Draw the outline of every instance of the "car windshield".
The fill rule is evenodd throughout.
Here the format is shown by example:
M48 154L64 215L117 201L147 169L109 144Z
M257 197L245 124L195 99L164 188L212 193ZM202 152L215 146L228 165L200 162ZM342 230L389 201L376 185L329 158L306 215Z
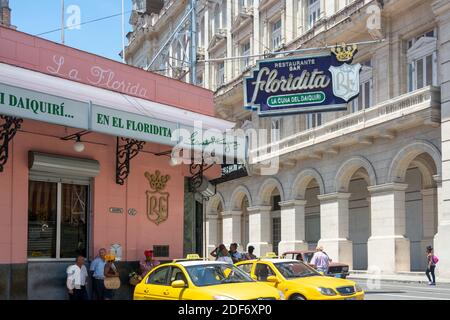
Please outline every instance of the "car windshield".
M320 275L319 273L310 267L303 263L301 262L293 261L291 262L282 262L273 264L275 265L275 266L278 270L286 279L299 278L314 276L316 276Z
M233 283L254 282L254 280L248 275L234 266L230 264L210 264L206 265L201 265L189 266L185 267L192 281L195 285L200 287L207 286L217 285L229 283Z

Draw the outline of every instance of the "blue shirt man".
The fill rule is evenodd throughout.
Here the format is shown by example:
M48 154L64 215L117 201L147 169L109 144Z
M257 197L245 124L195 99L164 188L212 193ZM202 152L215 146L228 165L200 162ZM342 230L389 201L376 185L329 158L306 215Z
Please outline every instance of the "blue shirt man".
M105 257L106 253L106 249L103 248L99 250L99 255L91 262L90 268L91 274L93 278L93 291L95 300L104 300L104 293L105 289L104 284L104 270L106 262Z

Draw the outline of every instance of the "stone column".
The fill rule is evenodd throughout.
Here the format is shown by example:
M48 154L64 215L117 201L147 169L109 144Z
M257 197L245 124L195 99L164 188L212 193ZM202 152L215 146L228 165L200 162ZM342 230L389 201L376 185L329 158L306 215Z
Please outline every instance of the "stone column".
M257 256L264 256L268 252L272 252L271 237L271 206L257 206L255 207L250 207L247 209L249 216L249 246L251 245L255 247L255 252L253 253Z
M210 38L210 31L209 33L210 27L210 7L206 6L204 17L204 21L205 19L203 34L204 32L204 44L205 56L205 60L209 60L209 52L207 49L209 44ZM204 84L205 88L209 89L211 88L210 77L210 72L211 64L209 63L205 63L204 66Z
M262 39L258 38L260 37L260 26L259 5L259 0L254 0L253 9L253 38L251 38L252 44L252 54L259 54L260 52L260 42L262 42ZM251 59L252 63L258 59L253 58Z
M226 57L232 57L233 55L233 38L231 33L232 21L233 18L232 13L232 4L233 6L232 0L226 0L227 2L227 16L226 25L223 27L226 28L226 33L227 37L226 42L227 49L226 53ZM225 83L228 83L232 78L233 80L233 65L234 61L232 60L226 60L225 63Z
M281 42L285 44L287 43L286 36L287 21L286 18L286 8L283 7L281 10Z
M241 244L241 221L242 211L226 211L222 213L223 221L222 219L223 228L223 243L228 249L231 243L236 243Z
M281 241L279 244L279 253L281 254L287 251L300 250L308 250L308 245L305 239L305 210L306 200L291 200L280 203L281 209Z
M353 254L352 243L349 239L349 199L352 194L346 193L334 193L330 194L320 195L317 197L320 201L321 238L319 241L319 245L323 246L325 252L329 255L332 260L348 264L351 269L353 266Z
M410 243L406 236L405 191L409 185L397 183L389 183L387 184L368 187L371 197L371 236L368 240L368 266L370 270L379 271L383 273L392 273L400 271L410 271Z
M218 220L219 218L217 214L208 214L206 217L206 240L205 238L206 244L206 250L207 252L203 256L212 259L212 257L208 254L213 250L214 250L219 243L218 234Z
M295 7L294 2L293 0L286 0L285 18L286 24L285 28L286 32L286 34L285 32L286 38L285 43L288 43L294 39L295 24L296 16L294 8Z
M422 197L423 233L423 237L421 247L423 252L425 252L427 246L432 245L433 247L434 237L437 231L437 219L438 221L437 212L437 189L435 188L421 190Z
M438 232L435 238L435 252L440 260L437 269L438 276L450 279L450 182L450 2L446 0L435 0L431 6L437 18L439 39L438 40L439 64L437 69L440 73L441 87L441 121L442 157L442 190L437 192L442 196L439 200L439 219Z

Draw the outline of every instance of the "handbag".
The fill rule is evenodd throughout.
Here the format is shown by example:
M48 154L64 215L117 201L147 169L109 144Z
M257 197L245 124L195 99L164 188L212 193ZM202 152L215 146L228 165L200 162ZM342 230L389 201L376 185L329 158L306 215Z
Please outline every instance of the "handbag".
M118 277L105 277L104 281L104 285L106 289L114 290L119 289L121 285L120 278Z

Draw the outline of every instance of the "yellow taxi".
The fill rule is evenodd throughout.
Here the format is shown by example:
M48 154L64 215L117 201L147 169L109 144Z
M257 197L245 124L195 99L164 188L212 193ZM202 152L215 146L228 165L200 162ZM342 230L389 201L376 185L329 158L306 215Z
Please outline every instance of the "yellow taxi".
M259 282L267 284L281 290L287 300L364 300L364 291L353 281L324 276L309 266L297 260L283 259L279 259L275 257L244 261L236 263L237 267Z
M195 259L180 259L166 264L162 264L150 271L135 288L134 293L134 300L277 300L284 299L284 296L280 290L255 281L250 276L233 265L228 263L215 261L207 261Z

